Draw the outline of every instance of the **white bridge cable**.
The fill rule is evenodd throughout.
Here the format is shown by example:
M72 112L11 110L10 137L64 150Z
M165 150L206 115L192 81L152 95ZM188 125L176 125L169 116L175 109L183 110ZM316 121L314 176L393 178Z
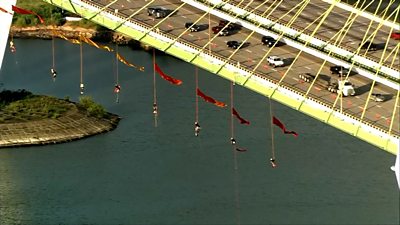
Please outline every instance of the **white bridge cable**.
M347 17L346 25L333 36L335 39L333 45L340 45L343 41L346 33L349 31L350 27L351 26L347 26L348 24L352 24L352 21L353 23L355 16L353 19L352 16L353 13L352 12L348 18ZM312 81L304 96L304 98L300 105L299 104L298 110L301 107L308 95L314 86L315 82L318 80L319 76L327 61L328 60L324 60L321 65L315 77ZM328 52L328 56L332 53L332 49ZM333 110L336 104L336 100L332 107ZM346 77L350 74L349 73L345 75L347 76ZM344 34L341 33L345 32L344 33ZM330 42L332 40L331 38ZM357 3L358 4L359 0Z
M371 97L372 91L376 81L375 78L372 83L371 88L368 94L367 100L364 107L363 106L363 111L361 117L361 121L364 117L365 113L368 106L369 101ZM388 43L390 39L387 39L384 51L388 47ZM397 19L399 12L399 10L396 10L395 20L396 19ZM385 51L384 52L380 62L379 63L381 64L384 57ZM393 119L390 122L390 126L391 128L394 121L394 119ZM397 110L395 110L391 113L393 113L392 118L393 118L394 118L395 112ZM384 23L381 20L380 24ZM391 31L393 31L393 28L391 28ZM379 71L377 71L376 76L378 72ZM359 125L359 127L358 130L360 127Z
M304 50L300 50L289 67L285 72L279 81L277 86L273 91L271 95L272 96L278 88L280 83L282 82L297 60L303 51ZM328 9L327 11L326 11L322 14L323 16L319 22L319 23L313 32L311 36L315 36L314 35L319 28L323 23L329 14L333 9L335 5L336 4L332 4ZM309 40L307 40L304 44L305 48L309 43Z
M264 55L260 61L259 59L259 61L251 72L243 83L242 85L245 85L250 78L254 75L254 73L269 54L272 50L279 42L283 37L284 33L282 32L276 40L276 41L269 49ZM300 2L294 7L286 13L280 17L275 21L274 22L276 23L287 15L293 10L300 6L304 9L306 4L303 4L308 0L302 0L304 1ZM290 25L295 22L295 19L301 14L297 13L296 13L288 23ZM282 0L271 12L268 16L283 2ZM257 27L259 27L263 25L262 23L259 23ZM303 10L299 10L296 12L300 12ZM279 83L278 81L277 86L279 86L280 82Z
M185 34L194 26L202 19L206 16L209 15L210 12L215 9L218 5L217 4L212 7L208 7L210 8L200 17L195 21L194 21L192 25L191 25L187 28L172 41L163 51L166 51L172 46ZM229 2L229 0L225 0L227 1L223 3L225 3Z
M211 43L212 43L213 40L218 37L218 34L213 37L205 44L204 45L199 51L199 52L195 54L195 56L188 62L192 62L195 58L202 53L203 53L204 49L208 47L207 46ZM228 27L232 22L230 21L218 32L220 32ZM246 8L255 0L251 0L246 6L245 8ZM244 0L241 0L243 1L239 2L237 6L241 4ZM233 18L235 19L240 15L237 15ZM230 15L234 12L230 12L229 15ZM223 65L221 68L222 69Z

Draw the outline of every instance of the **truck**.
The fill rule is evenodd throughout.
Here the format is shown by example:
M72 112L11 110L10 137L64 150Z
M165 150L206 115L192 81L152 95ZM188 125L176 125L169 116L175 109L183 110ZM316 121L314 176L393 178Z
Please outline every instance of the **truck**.
M268 63L271 67L271 65L274 67L284 66L285 65L283 60L280 57L276 56L268 56L267 59Z
M320 86L333 93L338 93L338 94L342 93L342 95L346 97L349 96L354 96L355 94L354 86L350 81L349 79L338 79L337 82L332 81L331 77L325 76L321 76L321 75L317 77L320 79L315 80L315 84ZM299 74L299 78L304 81L310 83L316 78L316 76L309 73L301 73L303 74Z

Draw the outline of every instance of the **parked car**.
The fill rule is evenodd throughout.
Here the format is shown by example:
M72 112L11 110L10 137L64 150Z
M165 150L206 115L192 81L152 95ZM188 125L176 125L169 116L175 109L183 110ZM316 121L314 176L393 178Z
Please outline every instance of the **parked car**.
M372 93L370 97L373 101L377 102L381 102L385 101L385 96L381 94L376 93Z
M241 48L245 47L245 42L242 46L242 42L234 41L229 41L228 40L227 45L229 48L238 49L239 47Z
M331 66L330 68L331 74L338 74L339 76L343 76L347 75L348 72L349 74L349 69L346 68L342 66L334 65L336 66Z
M395 40L400 40L400 32L398 31L396 32L391 33L391 36L390 37Z
M369 41L367 41L363 44L360 43L359 46L361 46L361 49L364 49L372 51L376 51L377 49L377 45Z
M263 45L267 45L268 47L272 47L273 45L278 46L279 46L279 42L277 43L275 42L277 42L273 37L269 36L263 36L261 40L261 41Z
M274 67L283 66L285 65L283 60L280 57L276 56L268 56L267 58L268 64L273 66Z
M160 7L149 7L147 10L148 16L154 16L156 18L163 18L167 16L168 12L168 10L164 8Z
M191 28L189 30L192 32L196 32L200 31L200 27L201 29L200 25L194 24L194 26L192 22L187 22L186 24L185 22L185 26L186 30L187 28Z

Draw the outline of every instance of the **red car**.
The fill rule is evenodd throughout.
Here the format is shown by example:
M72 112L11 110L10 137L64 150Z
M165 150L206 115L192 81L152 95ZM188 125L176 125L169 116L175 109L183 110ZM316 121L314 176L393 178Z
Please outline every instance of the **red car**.
M393 32L390 37L395 40L400 40L400 32Z

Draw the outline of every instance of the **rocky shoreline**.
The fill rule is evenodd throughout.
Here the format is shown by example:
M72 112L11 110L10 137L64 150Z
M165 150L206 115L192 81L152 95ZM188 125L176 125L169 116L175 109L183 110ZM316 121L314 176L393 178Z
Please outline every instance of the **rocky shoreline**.
M106 118L99 119L95 117L87 116L85 112L81 110L73 103L73 108L60 117L55 119L46 119L16 123L4 123L0 124L0 148L52 144L68 142L92 136L98 134L110 131L116 128L121 118L116 115L108 113Z
M68 38L73 38L78 39L80 35L84 35L84 36L93 40L105 43L116 43L119 45L126 45L131 47L135 49L149 49L149 46L141 43L123 34L106 29L102 30L98 30L73 26L67 24L62 26L41 26L25 27L21 27L11 26L10 33L9 35L14 38L20 38L27 39L31 38L40 39L52 39L54 30Z

